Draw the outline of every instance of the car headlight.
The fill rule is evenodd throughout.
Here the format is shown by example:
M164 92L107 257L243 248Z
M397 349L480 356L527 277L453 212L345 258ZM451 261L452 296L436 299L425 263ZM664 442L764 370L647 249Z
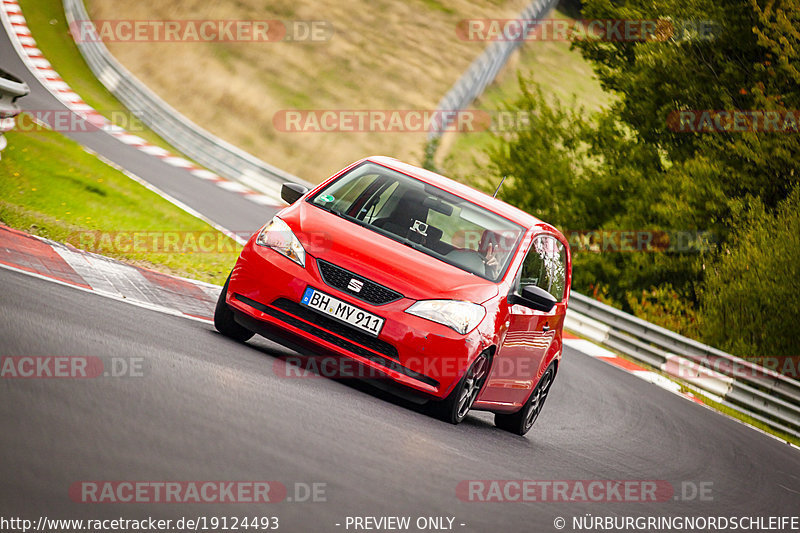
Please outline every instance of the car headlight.
M274 217L271 222L262 228L257 237L255 243L258 245L270 248L285 256L305 268L305 262L306 254L303 247L295 235L286 223L278 217Z
M423 300L415 303L406 310L407 313L439 323L449 327L461 334L465 334L475 328L485 316L486 311L483 306L471 302L454 300Z

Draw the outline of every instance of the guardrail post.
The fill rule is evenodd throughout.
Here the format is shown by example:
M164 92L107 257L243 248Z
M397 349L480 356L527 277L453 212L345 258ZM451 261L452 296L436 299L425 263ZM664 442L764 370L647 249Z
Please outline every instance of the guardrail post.
M17 99L26 95L29 93L29 88L23 81L9 73L0 69L0 153L7 145L7 140L3 134L13 129L15 125L15 117L20 113L21 109L16 103Z

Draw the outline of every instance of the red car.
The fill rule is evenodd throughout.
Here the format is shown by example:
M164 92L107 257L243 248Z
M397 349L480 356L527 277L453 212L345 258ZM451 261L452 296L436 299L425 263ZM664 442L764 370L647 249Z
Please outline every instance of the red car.
M223 289L215 310L215 327L224 335L244 342L257 333L305 353L345 356L378 373L402 391L427 399L438 416L454 424L462 421L470 409L494 411L496 426L523 435L530 429L539 414L558 369L562 351L562 330L571 283L571 261L568 243L557 229L503 202L437 174L385 157L372 157L354 163L310 191L295 184L284 184L281 196L290 204L248 240Z

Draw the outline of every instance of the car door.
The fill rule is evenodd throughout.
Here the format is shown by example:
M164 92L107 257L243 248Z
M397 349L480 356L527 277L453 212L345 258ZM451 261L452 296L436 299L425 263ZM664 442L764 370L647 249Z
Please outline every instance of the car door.
M562 305L558 304L549 312L537 311L519 304L509 305L508 326L495 357L482 401L520 404L524 402L539 376L545 357L563 318ZM566 251L564 245L553 236L545 234L534 238L517 275L511 292L519 294L524 285L536 285L550 292L559 303L563 301L566 282Z

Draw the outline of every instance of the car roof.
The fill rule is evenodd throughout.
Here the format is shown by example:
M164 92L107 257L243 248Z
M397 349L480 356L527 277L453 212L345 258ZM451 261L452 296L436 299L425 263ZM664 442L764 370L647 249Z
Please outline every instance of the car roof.
M538 226L542 229L548 230L561 235L555 227L507 203L466 185L431 171L402 162L394 158L383 156L371 156L359 161L356 165L366 161L370 161L400 172L432 185L453 193L529 229Z

